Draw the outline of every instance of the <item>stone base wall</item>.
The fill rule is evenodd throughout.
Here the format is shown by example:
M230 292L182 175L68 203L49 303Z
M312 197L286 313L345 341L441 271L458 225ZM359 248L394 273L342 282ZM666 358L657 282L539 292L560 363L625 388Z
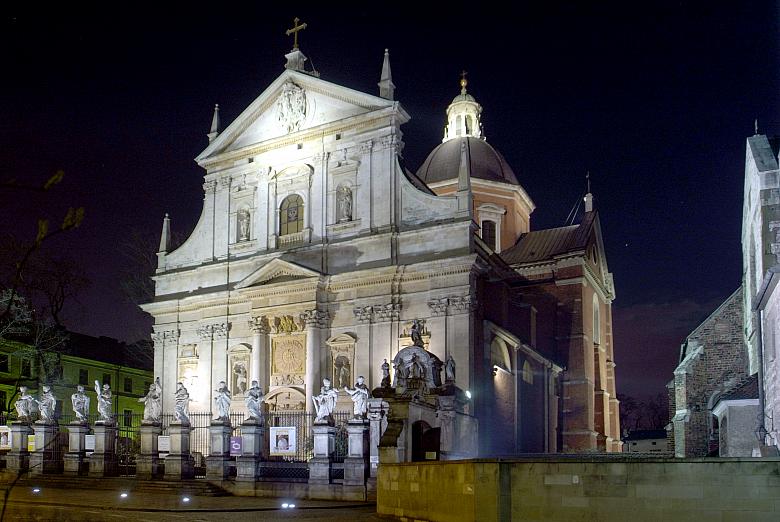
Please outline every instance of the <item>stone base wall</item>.
M505 520L548 521L597 520L601 522L674 520L773 521L780 519L780 458L764 459L677 459L559 458L552 457L507 461L481 460L394 464L383 464L379 467L377 491L377 513L404 519L434 521L476 521L485 522Z

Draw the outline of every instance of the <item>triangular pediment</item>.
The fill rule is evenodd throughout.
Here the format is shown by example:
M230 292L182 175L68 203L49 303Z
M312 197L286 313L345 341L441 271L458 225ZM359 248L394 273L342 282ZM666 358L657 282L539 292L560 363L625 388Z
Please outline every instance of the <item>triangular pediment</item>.
M320 273L281 259L274 259L251 273L236 285L236 289L294 281L317 277L321 275Z
M198 162L217 155L308 130L330 123L392 106L394 102L332 83L310 75L291 70L286 70L225 129L209 145L196 159Z

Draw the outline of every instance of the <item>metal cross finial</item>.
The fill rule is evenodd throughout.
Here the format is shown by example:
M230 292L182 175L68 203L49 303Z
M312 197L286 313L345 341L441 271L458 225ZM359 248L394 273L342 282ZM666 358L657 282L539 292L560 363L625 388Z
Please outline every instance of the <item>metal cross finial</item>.
M754 122L754 131L755 135L758 135L758 119L756 118Z
M462 89L460 93L465 94L466 92L466 87L468 83L466 77L468 73L464 69L461 73L461 77L460 84Z
M587 189L587 193L590 193L590 175L589 171L586 171L586 177Z
M300 20L297 16L294 19L294 24L293 28L286 30L286 35L294 35L294 44L293 49L298 49L298 32L303 29L307 28L307 24L305 23L299 25L298 23Z

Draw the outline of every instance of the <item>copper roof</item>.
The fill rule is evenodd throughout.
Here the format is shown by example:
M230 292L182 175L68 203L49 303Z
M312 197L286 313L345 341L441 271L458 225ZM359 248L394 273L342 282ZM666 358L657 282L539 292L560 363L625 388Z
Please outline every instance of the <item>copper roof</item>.
M465 141L471 169L471 177L488 180L519 185L517 178L503 156L489 144L482 139L470 137L462 137L449 140L437 146L430 154L417 172L417 177L427 184L458 178L461 155L461 143Z
M587 212L580 225L575 225L529 232L521 235L515 245L499 254L510 265L543 261L571 251L585 249L589 236L589 231L595 217L595 212Z

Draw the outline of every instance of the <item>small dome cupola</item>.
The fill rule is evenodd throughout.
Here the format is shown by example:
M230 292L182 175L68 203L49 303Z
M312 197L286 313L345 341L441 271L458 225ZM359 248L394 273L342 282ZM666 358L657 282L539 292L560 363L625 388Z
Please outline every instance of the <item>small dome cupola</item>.
M443 142L462 137L470 137L484 139L482 129L482 125L480 119L482 108L471 95L467 93L467 88L466 72L463 70L460 81L461 93L455 97L447 109L447 125L445 126Z

